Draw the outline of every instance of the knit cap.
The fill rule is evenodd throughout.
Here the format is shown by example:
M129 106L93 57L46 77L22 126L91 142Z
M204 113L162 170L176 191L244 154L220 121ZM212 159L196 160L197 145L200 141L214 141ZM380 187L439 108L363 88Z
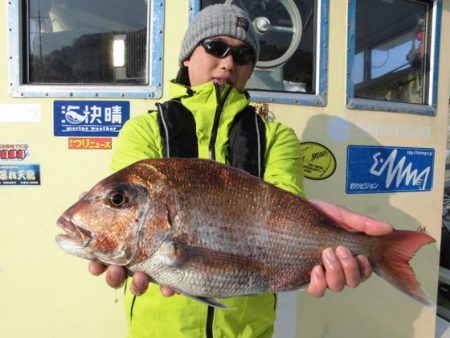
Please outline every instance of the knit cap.
M259 48L258 39L251 20L247 12L237 6L227 3L223 4L217 4L209 6L200 11L190 24L185 34L182 44L179 59L180 64L189 57L200 42L204 39L220 35L233 37L244 42L254 50L257 60L259 53Z

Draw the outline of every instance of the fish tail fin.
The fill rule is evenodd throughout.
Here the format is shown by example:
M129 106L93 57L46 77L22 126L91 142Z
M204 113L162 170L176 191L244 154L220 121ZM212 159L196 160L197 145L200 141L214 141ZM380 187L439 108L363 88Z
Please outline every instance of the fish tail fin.
M372 248L372 263L374 271L380 276L386 280L395 287L407 294L422 304L429 306L433 306L434 304L422 289L415 276L415 274L409 263L411 259L420 247L436 241L433 238L421 231L394 230L393 232L385 236L381 237L379 242Z

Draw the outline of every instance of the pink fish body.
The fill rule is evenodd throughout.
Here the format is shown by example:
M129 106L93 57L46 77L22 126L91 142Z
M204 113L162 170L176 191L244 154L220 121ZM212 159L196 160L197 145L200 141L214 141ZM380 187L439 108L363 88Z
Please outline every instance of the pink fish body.
M367 255L375 272L399 289L423 304L430 305L430 301L421 289L408 262L421 246L433 242L433 238L420 231L408 231L396 230L387 236L373 237L343 230L305 199L280 189L242 171L213 161L196 159L148 159L136 163L102 180L60 217L57 224L66 232L56 237L59 246L68 253L88 259L125 266L131 271L144 271L158 283L213 305L222 306L214 298L284 291L300 288L309 282L311 269L321 262L322 249L344 245L355 255Z

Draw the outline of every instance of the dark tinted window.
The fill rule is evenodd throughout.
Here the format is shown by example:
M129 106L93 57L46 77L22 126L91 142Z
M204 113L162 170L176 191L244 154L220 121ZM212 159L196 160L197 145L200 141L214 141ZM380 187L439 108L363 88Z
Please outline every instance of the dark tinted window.
M145 84L149 82L146 77L147 31L148 0L24 0L23 6L25 41L25 53L23 78L23 84Z

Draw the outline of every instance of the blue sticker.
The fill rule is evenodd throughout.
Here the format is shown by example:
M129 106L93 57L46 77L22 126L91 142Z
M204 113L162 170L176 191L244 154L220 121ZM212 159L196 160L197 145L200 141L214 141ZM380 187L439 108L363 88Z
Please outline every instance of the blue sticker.
M54 101L54 136L117 136L125 121L129 119L130 115L130 106L128 101Z
M40 185L41 180L40 175L40 165L34 164L6 164L4 165L0 165L0 186L21 185Z
M348 146L347 157L346 192L350 194L384 193L397 192L406 192L427 191L431 190L433 181L434 156L435 152L432 148L424 148L394 147L370 146Z

